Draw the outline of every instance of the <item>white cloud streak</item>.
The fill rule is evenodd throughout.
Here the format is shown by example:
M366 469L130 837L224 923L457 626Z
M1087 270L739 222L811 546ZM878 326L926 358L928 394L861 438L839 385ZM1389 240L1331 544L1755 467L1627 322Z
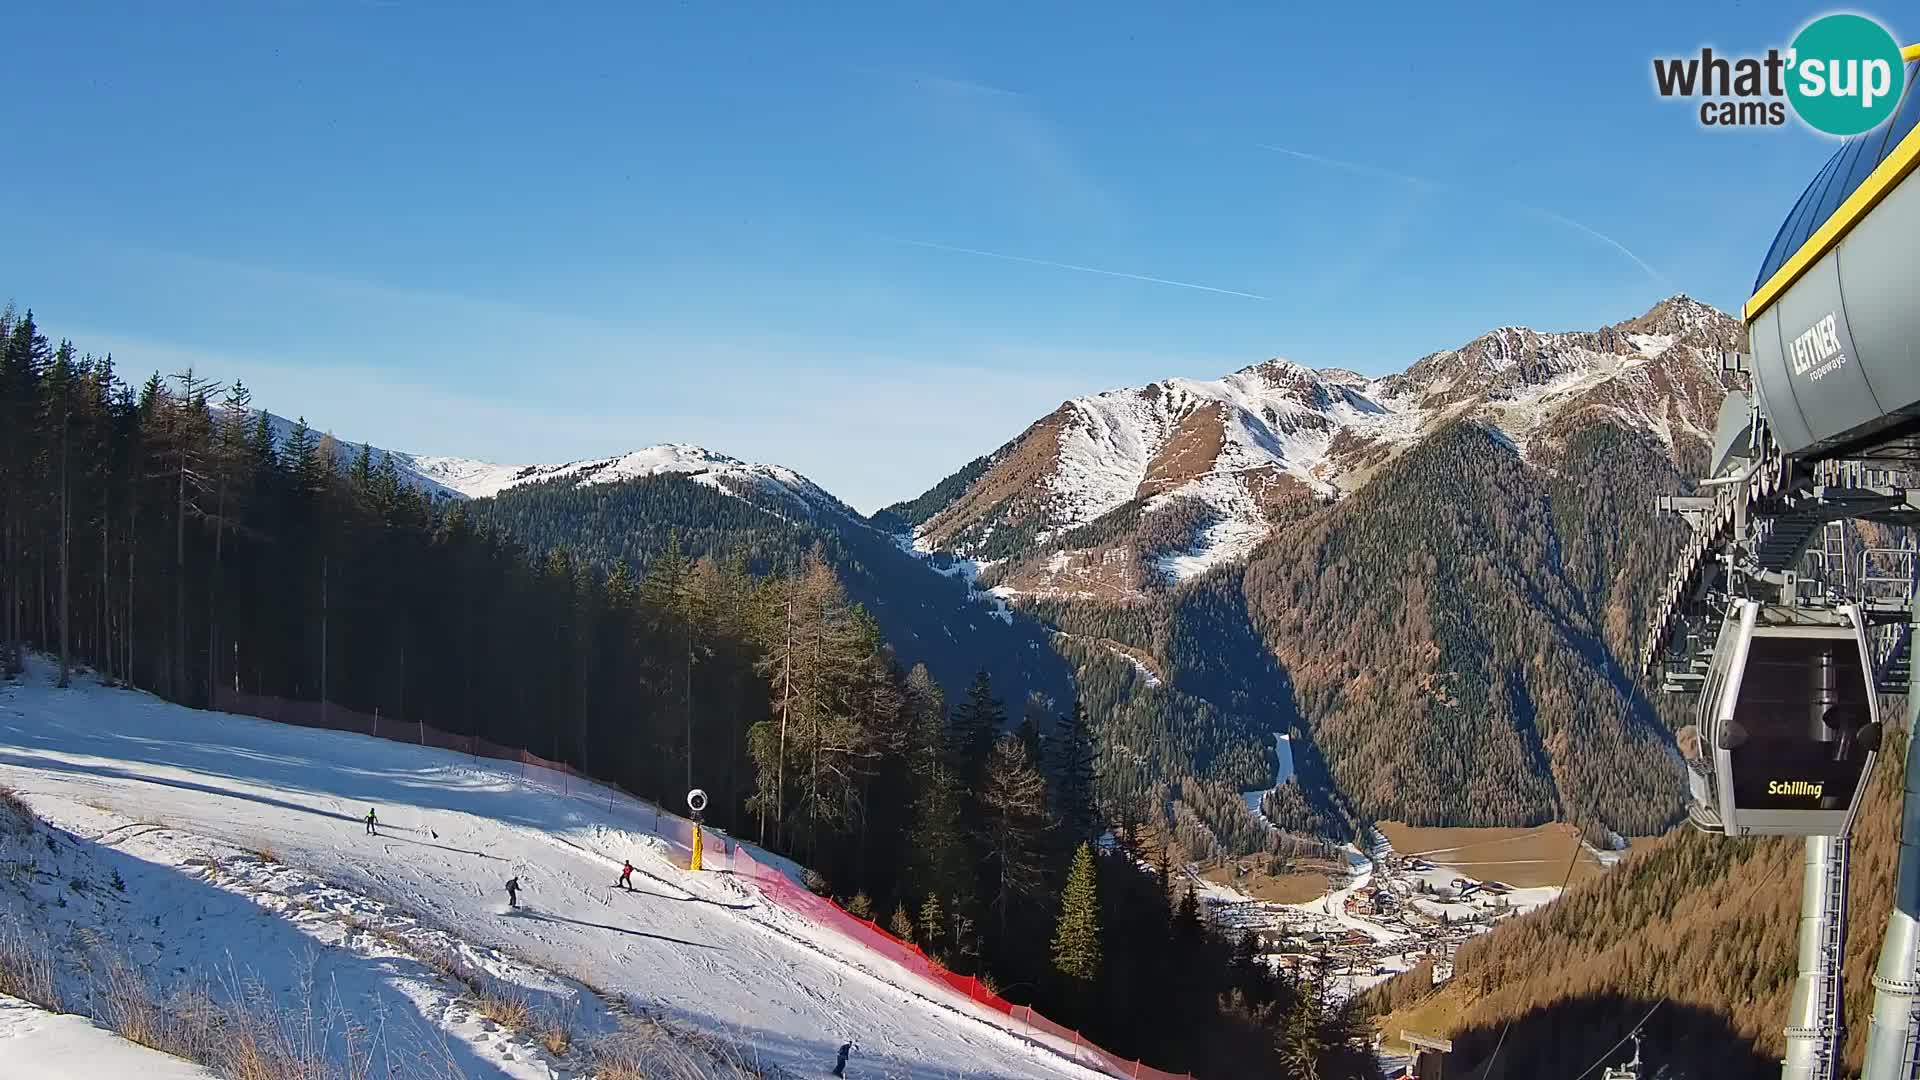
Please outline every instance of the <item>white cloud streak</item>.
M1270 303L1271 298L1263 295L1202 284L1087 266L1025 256L906 238L881 237L889 242L945 252L991 258L1031 265L1105 276L1206 292Z
M1667 280L1656 269L1621 242L1591 226L1562 214L1514 200L1489 195L1485 192L1365 164L1267 143L1255 143L1261 149L1331 168L1431 189L1441 189L1483 198L1508 209L1544 218L1597 240L1622 254L1657 283L1666 288Z

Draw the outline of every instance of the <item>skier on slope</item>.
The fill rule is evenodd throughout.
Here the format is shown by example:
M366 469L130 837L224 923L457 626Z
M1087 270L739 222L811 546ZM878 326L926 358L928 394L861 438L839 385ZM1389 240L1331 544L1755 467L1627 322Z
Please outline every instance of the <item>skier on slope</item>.
M629 891L633 891L633 886L631 882L631 875L634 869L629 859L624 863L622 872L616 886L623 886Z
M844 1077L850 1053L853 1048L854 1044L850 1041L843 1044L839 1049L837 1062L831 1074L835 1077Z
M376 829L377 821L374 808L370 807L367 812L365 819L366 833L369 835L377 835Z
M509 897L510 908L517 908L517 895L520 885L517 877L512 877L506 883L506 887Z

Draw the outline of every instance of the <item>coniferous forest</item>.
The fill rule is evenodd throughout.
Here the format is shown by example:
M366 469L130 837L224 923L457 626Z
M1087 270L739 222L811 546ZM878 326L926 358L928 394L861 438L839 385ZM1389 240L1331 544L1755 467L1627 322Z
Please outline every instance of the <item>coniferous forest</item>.
M299 424L283 435L253 406L241 372L122 376L111 357L88 355L9 307L0 317L0 664L15 676L31 648L54 658L62 681L99 678L204 708L216 687L332 704L522 747L666 804L695 784L714 795L709 820L813 868L816 888L920 944L927 952L1125 1055L1203 1076L1368 1077L1351 1014L1328 1004L1318 987L1277 979L1254 957L1252 940L1230 941L1205 922L1192 895L1175 890L1157 831L1136 826L1142 814L1103 801L1098 736L1078 703L1037 709L1024 686L996 685L986 673L943 687L923 665L904 665L822 548L780 555L667 532L653 545L592 536L578 555L562 533L522 546L538 515L509 532L463 501L437 501L404 482L391 459ZM1202 808L1231 794L1192 782L1187 801Z

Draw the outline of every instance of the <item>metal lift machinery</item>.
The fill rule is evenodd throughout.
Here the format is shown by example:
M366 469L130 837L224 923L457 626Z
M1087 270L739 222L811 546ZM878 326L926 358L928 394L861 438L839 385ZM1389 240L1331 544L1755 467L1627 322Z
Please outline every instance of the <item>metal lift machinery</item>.
M1907 732L1915 732L1913 627L1920 544L1872 547L1859 543L1850 521L1920 528L1920 180L1920 46L1908 47L1905 97L1886 126L1845 141L1803 193L1772 242L1743 313L1750 353L1725 357L1723 367L1752 391L1731 390L1721 410L1711 467L1698 495L1661 497L1659 510L1684 516L1694 528L1659 599L1641 661L1668 692L1697 695L1696 723L1678 733L1695 826L1718 835L1801 835L1806 843L1796 985L1787 1030L1786 1080L1835 1080L1844 1025L1841 992L1849 836L1882 742L1881 698L1905 694ZM1920 1080L1920 738L1909 738L1895 902L1873 982L1876 991L1864 1080Z

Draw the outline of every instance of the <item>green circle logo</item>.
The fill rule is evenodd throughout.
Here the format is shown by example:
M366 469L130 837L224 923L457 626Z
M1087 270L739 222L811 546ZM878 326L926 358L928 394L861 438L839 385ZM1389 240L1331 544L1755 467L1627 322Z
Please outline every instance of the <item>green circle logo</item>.
M1887 120L1897 106L1904 88L1905 68L1899 44L1887 30L1873 20L1854 14L1834 14L1817 19L1800 32L1791 45L1788 97L1799 116L1812 127L1827 134L1844 137L1867 132Z

